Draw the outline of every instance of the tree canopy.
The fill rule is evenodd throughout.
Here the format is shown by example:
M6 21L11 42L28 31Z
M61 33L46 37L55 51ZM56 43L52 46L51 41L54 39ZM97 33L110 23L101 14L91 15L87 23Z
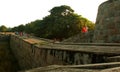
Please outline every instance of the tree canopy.
M3 25L1 26L0 27L0 31L2 32L6 32L7 31L7 27Z
M84 26L88 26L89 30L94 30L94 23L83 17L82 16L75 13L74 14L74 10L69 6L63 5L62 6L58 6L53 8L49 11L50 13L51 14L43 18L43 20L37 20L27 24L25 26L21 25L17 27L14 27L13 30L22 31L26 32L27 33L32 33L36 36L47 38L51 39L55 38L64 39L62 38L67 38L76 34L81 33L81 28Z
M72 10L70 6L63 5L61 6L55 7L53 8L48 12L52 13L50 14L56 16L62 16L60 15L64 16L68 15L74 12L73 8Z

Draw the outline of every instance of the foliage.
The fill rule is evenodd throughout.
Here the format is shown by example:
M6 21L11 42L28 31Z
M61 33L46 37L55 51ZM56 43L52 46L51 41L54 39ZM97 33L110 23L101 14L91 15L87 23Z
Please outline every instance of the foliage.
M1 26L0 27L0 31L2 32L6 32L7 31L7 27L3 25Z
M28 33L32 33L36 34L40 32L38 30L40 26L39 24L41 23L41 20L36 20L36 21L29 23L25 25L25 32Z
M10 31L19 32L23 32L25 28L26 27L22 24L18 26L11 29L13 30Z
M17 27L15 27L11 30L16 31L23 31L27 33L32 33L36 36L43 37L43 38L47 38L51 39L56 38L60 39L67 38L76 34L81 33L81 28L84 26L88 26L89 31L90 30L94 30L94 23L93 23L87 19L81 16L82 15L75 14L73 9L71 7L64 5L56 7L53 8L49 11L50 13L51 14L43 18L43 20L37 20L27 24L24 26L25 25L20 25Z
M44 18L43 19L41 26L44 27L40 29L44 32L40 34L39 33L40 37L51 38L51 39L55 38L64 39L62 38L67 38L76 34L80 33L81 31L82 26L85 25L89 27L89 30L93 29L94 26L93 23L85 18L84 18L81 16L74 13L74 9L73 11L69 6L62 5L64 6L56 7L54 7L54 8L50 10L50 15L49 15Z
M63 16L68 15L74 12L73 8L72 10L70 6L63 5L61 6L56 7L52 8L49 12L51 13L51 15L57 16L61 16L62 15Z

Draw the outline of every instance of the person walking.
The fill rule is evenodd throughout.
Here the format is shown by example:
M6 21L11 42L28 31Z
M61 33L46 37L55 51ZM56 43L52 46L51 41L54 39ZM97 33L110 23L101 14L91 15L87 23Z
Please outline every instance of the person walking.
M83 32L81 33L87 33L88 31L88 27L87 26L83 26L81 31Z

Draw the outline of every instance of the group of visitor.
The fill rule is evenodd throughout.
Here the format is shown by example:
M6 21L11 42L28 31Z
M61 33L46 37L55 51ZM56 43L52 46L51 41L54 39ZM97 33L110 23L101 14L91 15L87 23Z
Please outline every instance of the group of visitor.
M24 36L29 37L29 34L28 34L24 32L15 32L15 35Z

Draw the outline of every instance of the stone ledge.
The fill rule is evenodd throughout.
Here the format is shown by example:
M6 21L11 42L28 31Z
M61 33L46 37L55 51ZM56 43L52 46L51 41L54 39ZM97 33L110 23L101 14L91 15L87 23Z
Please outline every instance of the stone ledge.
M114 70L119 71L120 71L120 67L118 66L120 66L120 62L114 62L110 63L106 63L94 64L80 65L69 65L65 66L61 65L54 65L43 67L35 68L30 70L22 71L19 72L113 72Z
M120 72L120 67L116 67L114 68L106 69L99 72Z
M97 46L120 46L120 43L78 43L68 42L65 42L61 43L56 43L56 44L69 45L84 45Z
M42 67L31 69L32 70L20 71L21 72L98 72L98 70L87 69L83 69L71 68L65 67L65 68L61 66L57 65L52 65L50 66Z
M33 38L33 40L32 38L33 44L36 43L35 46L37 46L37 48L48 49L63 50L74 51L81 52L92 53L104 55L104 54L109 55L116 55L120 54L120 43L69 43L71 44L65 43L47 43L47 42L43 40L39 40L35 41L37 40ZM19 38L23 39L25 42L32 43L28 41L25 41L30 38L25 38L25 39L21 37ZM43 41L43 43L46 42L45 44L41 44ZM16 37L18 37L17 35Z
M87 46L83 45L62 45L56 44L53 44L49 45L38 45L37 44L38 48L49 49L64 50L73 51L83 52L90 53L101 54L112 55L116 55L120 54L120 46L99 46L85 45ZM113 48L114 48L114 49L113 50Z

